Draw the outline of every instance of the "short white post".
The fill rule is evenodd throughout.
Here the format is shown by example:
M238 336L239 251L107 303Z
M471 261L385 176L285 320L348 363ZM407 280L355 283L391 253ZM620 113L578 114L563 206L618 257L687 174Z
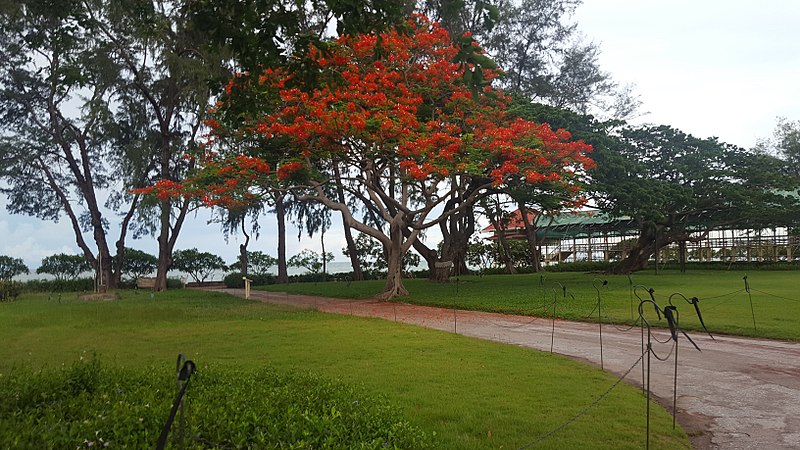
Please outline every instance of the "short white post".
M243 277L245 288L245 299L248 300L250 299L250 284L252 280L248 279L247 277Z

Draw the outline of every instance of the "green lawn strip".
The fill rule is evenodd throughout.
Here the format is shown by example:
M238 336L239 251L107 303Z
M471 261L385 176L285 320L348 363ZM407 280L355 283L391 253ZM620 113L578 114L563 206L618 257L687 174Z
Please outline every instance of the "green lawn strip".
M438 448L516 448L533 440L572 417L610 387L617 378L580 363L536 351L381 320L339 316L243 301L222 295L188 291L176 291L150 296L125 292L121 301L89 303L66 297L60 304L40 296L25 296L16 302L0 304L0 372L61 366L95 353L103 363L130 368L153 365L171 373L178 351L199 363L201 372L206 366L258 368L266 365L312 371L386 396L413 424L430 433L437 432ZM639 390L623 383L579 420L547 441L546 448L641 448L644 441L644 400ZM671 429L669 413L657 406L652 419L654 448L690 448L684 432Z
M404 280L411 295L397 300L422 305L551 317L555 300L557 317L573 320L597 321L597 292L593 286L607 280L609 285L600 289L604 322L631 323L638 317L638 298L631 295L630 282L627 276L560 272L541 274L470 276L459 277L459 283L440 284L421 279ZM750 336L794 340L800 339L800 271L756 271L747 273L730 271L693 271L682 274L677 271L663 271L658 276L650 272L631 275L632 284L655 289L655 299L662 307L668 305L669 296L677 292L689 298L697 296L704 321L712 332ZM382 281L372 281L351 283L303 283L258 287L266 290L355 299L374 297L382 289ZM679 308L681 327L691 330L702 330L693 306L676 295L672 302ZM666 321L647 316L653 325L666 327ZM746 293L743 278L748 275L750 294ZM644 289L637 289L639 297L650 298ZM567 288L567 298L563 297L562 285ZM751 314L750 297L754 307Z

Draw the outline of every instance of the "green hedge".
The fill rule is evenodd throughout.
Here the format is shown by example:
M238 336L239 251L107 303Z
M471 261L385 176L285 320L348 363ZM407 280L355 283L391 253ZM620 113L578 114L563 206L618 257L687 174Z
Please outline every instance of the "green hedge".
M24 292L93 292L95 288L95 283L93 278L79 278L74 280L36 279L18 283ZM167 289L179 289L183 287L181 280L176 278L167 278ZM136 284L135 280L123 280L119 287L123 289L132 289L136 288Z
M95 282L93 278L79 278L74 280L36 279L23 282L23 289L27 292L90 292L95 290Z
M225 276L223 281L227 288L244 288L244 281L241 273L235 272L236 273L231 273ZM276 280L275 276L270 274L263 275L251 275L247 277L252 280L251 283L252 286L260 286L272 284L275 284Z
M258 370L237 370L201 367L187 390L186 448L349 448L372 449L429 448L433 446L432 437L413 426L383 399L375 399L354 388L307 373L277 371L269 368ZM154 448L177 392L172 367L124 369L99 364L96 359L90 358L60 370L38 372L16 369L0 383L0 417L4 418L0 431L0 448ZM172 430L179 429L177 419Z

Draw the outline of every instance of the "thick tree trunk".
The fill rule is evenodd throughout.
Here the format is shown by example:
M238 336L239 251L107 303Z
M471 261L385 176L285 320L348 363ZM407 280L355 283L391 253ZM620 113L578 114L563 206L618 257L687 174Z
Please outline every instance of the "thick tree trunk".
M460 232L458 233L451 233L449 239L443 243L441 253L438 260L430 261L426 260L429 264L429 279L438 282L449 282L449 276L458 276L466 274L468 270L466 266L466 252L469 242L469 235ZM444 267L436 267L436 262L448 262L452 262L452 266Z
M529 211L523 203L519 203L519 208L522 220L525 228L526 238L528 245L529 253L531 261L531 266L534 272L539 272L542 270L540 254L536 235L537 231L536 227L528 218L528 211Z
M652 240L642 242L642 237L640 237L638 242L630 251L627 257L612 268L612 273L617 274L628 274L645 269L651 256L653 255L655 247L655 242Z
M397 296L401 296L408 295L408 291L404 286L402 281L403 253L402 249L403 239L403 230L399 225L394 222L390 224L390 232L391 242L388 248L388 253L387 258L388 268L386 282L383 291L378 298L389 300Z
M439 282L448 282L450 276L459 276L468 273L466 265L466 254L469 244L469 240L474 231L474 219L471 208L465 211L466 215L452 215L446 222L442 222L448 226L448 232L442 235L447 238L443 240L440 259L443 262L451 261L453 266L436 268L431 273L430 279Z
M94 240L98 250L96 273L98 278L96 288L101 291L109 289L114 289L118 286L114 277L113 264L105 230L103 226L103 219L97 203L92 185L87 181L81 186L85 202L89 211Z
M125 242L130 222L133 217L139 202L140 197L137 193L134 197L128 211L125 216L121 224L119 237L115 244L116 254L114 268L114 277L117 286L121 286L125 254Z
M468 273L466 262L466 255L469 244L469 240L475 230L475 221L473 208L471 204L460 211L451 213L445 221L441 221L439 225L443 240L437 259L426 259L429 267L429 279L436 282L449 282L449 277L463 275ZM443 208L445 212L452 211L462 205L466 193L461 193L448 200ZM444 265L437 267L436 262L445 263L450 261L451 265Z
M357 251L351 228L346 223L343 216L343 228L353 273L353 281L363 281L364 277L360 262L358 258Z
M517 273L516 269L515 269L513 260L511 257L511 253L505 234L505 226L502 218L496 219L490 216L490 222L495 229L498 242L500 246L500 255L505 267L506 273L513 274Z
M321 230L320 242L321 244L322 267L322 272L323 274L327 274L327 261L326 256L325 241L324 237L325 233L324 226Z
M98 271L100 278L97 282L97 289L100 291L104 291L108 289L114 289L118 287L114 276L113 263L109 247L105 238L105 231L99 232L95 228L95 240L98 246L98 262L100 267ZM102 224L100 227L102 231Z
M678 239L678 236L684 236L684 233L665 233L663 227L652 223L645 223L641 228L639 237L637 242L624 259L618 264L612 268L611 272L615 274L629 274L646 268L650 258L660 249L667 246Z
M172 256L169 247L169 231L171 206L171 202L168 198L160 202L160 231L157 239L159 248L156 278L155 285L155 290L162 291L167 289L167 274L172 264Z
M429 278L431 277L430 273L432 273L435 269L435 264L438 260L438 252L435 250L429 248L422 242L418 239L416 239L413 244L414 249L418 252L425 261L428 267L429 271ZM407 238L410 234L410 231L405 229L404 234Z
M241 219L241 226L242 232L245 237L245 241L239 246L240 254L239 256L241 268L241 273L243 277L248 277L249 265L248 248L250 240L250 236L247 232L245 223L247 214L244 214Z
M450 261L446 256L439 259L439 252L428 247L418 239L416 239L413 244L414 249L420 254L425 261L429 272L428 279L437 282L447 282L452 269L449 267L437 267L437 263L444 261ZM405 229L404 234L406 237L410 235L410 231L406 230Z
M243 277L248 277L248 268L249 262L247 254L247 244L240 244L239 249L240 253L239 256L241 269L241 273Z
M277 283L282 284L286 284L289 282L287 266L286 251L286 233L285 216L284 193L276 195L275 207L278 229L278 249L277 253L278 265L278 270Z

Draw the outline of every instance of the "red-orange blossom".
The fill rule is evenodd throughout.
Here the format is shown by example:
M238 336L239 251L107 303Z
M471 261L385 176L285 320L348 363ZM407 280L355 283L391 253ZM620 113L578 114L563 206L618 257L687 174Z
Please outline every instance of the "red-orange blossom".
M573 173L593 164L586 154L592 149L582 141L572 142L566 130L552 131L548 125L510 118L506 108L510 100L500 91L487 84L477 89L465 81L465 71L480 71L489 82L501 74L498 70L456 61L460 48L443 28L421 16L414 16L402 30L396 29L382 33L340 37L325 52L312 46L308 51L308 61L318 67L318 75L313 84L306 83L285 68L267 69L257 77L235 76L226 87L227 96L211 112L223 110L235 99L236 90L250 90L278 100L273 109L237 124L239 137L249 139L288 138L293 144L270 179L280 182L303 167L325 159L393 159L408 182L432 182L456 174L487 178L496 187L511 179L523 179L530 183L553 181L571 184ZM165 180L154 189L162 195L174 195L182 192L200 196L209 204L227 204L239 198L249 182L267 183L269 178L254 175L253 158L208 152L202 157L207 171L214 171L223 181L199 188L191 181L179 185ZM206 121L214 133L226 128L215 117ZM258 168L258 175L269 175L269 166L265 163ZM238 177L236 184L225 180Z
M344 36L321 48L310 46L299 72L283 68L267 69L258 74L239 74L228 83L223 97L211 112L216 115L207 121L213 141L206 145L197 176L180 185L164 181L153 189L161 195L194 195L211 205L232 206L250 201L262 189L292 189L300 199L317 201L342 212L348 225L383 242L389 257L388 297L403 292L398 273L400 260L422 230L435 224L453 211L446 210L435 218L429 215L449 197L463 196L464 186L471 186L469 198L458 198L462 208L471 205L486 188L512 183L560 183L576 195L575 177L594 164L587 155L592 147L580 141L571 142L569 132L509 116L507 108L511 100L490 83L502 73L480 56L481 50L468 35L454 42L445 29L417 15L401 27L378 34ZM388 230L357 221L347 205L329 197L322 185L332 180L388 224Z

